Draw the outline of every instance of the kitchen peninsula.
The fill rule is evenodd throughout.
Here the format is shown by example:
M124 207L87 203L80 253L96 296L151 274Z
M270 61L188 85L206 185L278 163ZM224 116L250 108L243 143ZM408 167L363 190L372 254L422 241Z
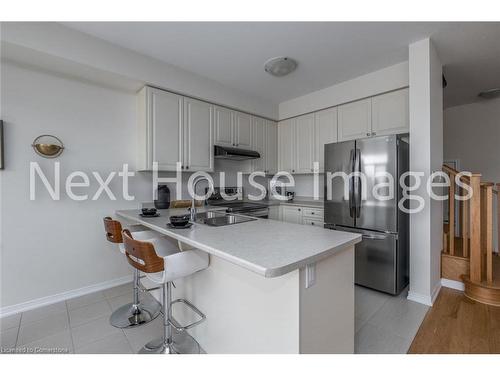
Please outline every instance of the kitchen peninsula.
M360 235L264 219L257 219L239 224L216 227L195 223L190 229L171 229L166 226L171 215L186 214L186 209L159 210L161 216L153 218L143 218L139 216L140 210L125 210L115 212L120 220L133 224L141 224L151 229L178 240L184 248L195 247L210 254L210 268L178 281L173 292L175 298L187 298L206 314L207 322L188 331L207 353L354 353L354 245L362 240ZM172 312L182 324L193 318L180 308Z

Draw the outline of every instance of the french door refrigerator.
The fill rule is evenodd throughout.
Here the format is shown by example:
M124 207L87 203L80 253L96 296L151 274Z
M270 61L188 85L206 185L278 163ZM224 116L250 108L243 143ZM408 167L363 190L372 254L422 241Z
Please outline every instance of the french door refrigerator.
M397 207L402 195L402 190L399 182L402 174L409 170L409 147L406 135L391 135L329 144L325 145L325 184L324 188L325 206L325 228L353 232L362 234L362 242L355 246L355 280L356 284L395 295L400 293L408 283L409 261L409 216ZM375 197L378 192L379 198Z

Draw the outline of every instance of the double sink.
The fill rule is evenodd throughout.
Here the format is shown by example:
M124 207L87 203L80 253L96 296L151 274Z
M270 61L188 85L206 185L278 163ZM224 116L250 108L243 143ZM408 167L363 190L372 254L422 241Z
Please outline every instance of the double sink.
M205 212L201 212L196 214L196 223L199 223L211 226L219 227L251 221L258 220L254 218L242 216L230 214L223 211L207 211Z

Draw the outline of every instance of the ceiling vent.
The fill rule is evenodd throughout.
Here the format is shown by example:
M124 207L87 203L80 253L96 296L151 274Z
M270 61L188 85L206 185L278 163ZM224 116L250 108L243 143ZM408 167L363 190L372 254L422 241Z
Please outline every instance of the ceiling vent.
M287 57L277 57L269 60L265 63L264 68L266 72L272 75L277 77L281 77L289 74L295 70L298 64L294 59Z

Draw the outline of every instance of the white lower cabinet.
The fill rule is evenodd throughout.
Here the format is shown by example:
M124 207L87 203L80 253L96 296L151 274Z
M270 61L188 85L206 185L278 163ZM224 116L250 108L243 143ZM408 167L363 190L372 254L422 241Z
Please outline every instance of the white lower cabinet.
M324 221L324 210L321 208L317 208L298 206L293 206L283 205L280 206L281 212L281 220L286 222L323 227Z
M302 209L301 207L291 206L282 206L282 221L288 222L291 223L302 224Z
M272 206L270 207L269 208L269 213L268 215L269 219L276 220L281 220L280 210L280 206Z

